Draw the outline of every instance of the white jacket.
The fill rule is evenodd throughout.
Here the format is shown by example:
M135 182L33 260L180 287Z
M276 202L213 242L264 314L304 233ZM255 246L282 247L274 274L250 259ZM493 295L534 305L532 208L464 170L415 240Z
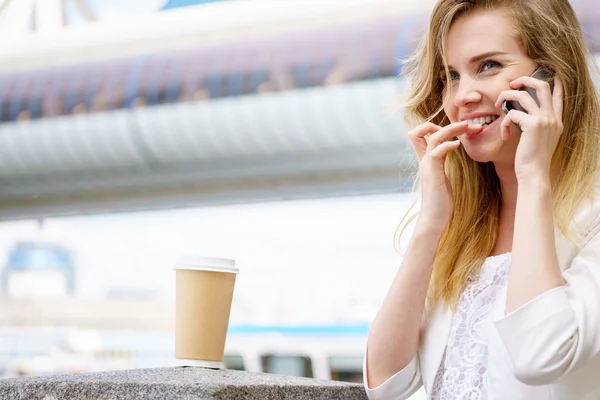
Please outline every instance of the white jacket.
M600 201L582 206L575 217L576 227L585 239L585 246L580 249L556 230L555 238L560 265L566 284L542 294L508 315L504 315L506 294L498 298L493 314L493 322L488 341L488 399L517 400L600 400ZM365 364L364 380L368 397L373 400L399 400L408 398L424 385L426 393L430 393L444 353L451 326L452 314L450 310L444 312L441 305L424 318L417 355L407 366L378 387L369 389Z

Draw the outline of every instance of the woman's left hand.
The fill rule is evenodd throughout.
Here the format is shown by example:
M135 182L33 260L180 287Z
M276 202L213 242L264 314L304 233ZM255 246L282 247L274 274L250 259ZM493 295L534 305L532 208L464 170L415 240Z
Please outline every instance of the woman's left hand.
M563 82L557 75L554 79L554 90L551 92L549 83L529 76L516 79L510 83L512 89L501 93L496 103L498 109L504 100L518 101L527 113L513 109L505 117L501 124L501 134L502 140L508 140L511 134L511 128L514 122L520 126L522 132L515 156L515 171L518 179L523 179L529 177L549 176L551 160L563 130L562 114L563 110ZM530 94L523 90L515 90L524 86L530 87L536 90L539 106Z

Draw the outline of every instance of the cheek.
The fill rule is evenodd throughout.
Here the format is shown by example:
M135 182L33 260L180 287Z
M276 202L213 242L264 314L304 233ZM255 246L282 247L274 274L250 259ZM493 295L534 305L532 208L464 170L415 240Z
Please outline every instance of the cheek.
M450 101L445 101L443 105L443 109L446 115L452 123L457 122L457 107Z
M457 122L458 109L454 103L452 96L452 93L448 93L445 88L443 92L442 91L443 110L446 116L447 116L451 123Z

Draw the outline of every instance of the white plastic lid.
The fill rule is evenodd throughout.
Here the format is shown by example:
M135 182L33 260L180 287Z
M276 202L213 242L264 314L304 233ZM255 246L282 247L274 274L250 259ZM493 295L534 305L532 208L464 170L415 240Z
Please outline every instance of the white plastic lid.
M212 257L190 256L184 256L176 264L174 270L197 270L221 272L226 272L239 274L239 269L235 267L235 260L229 259Z

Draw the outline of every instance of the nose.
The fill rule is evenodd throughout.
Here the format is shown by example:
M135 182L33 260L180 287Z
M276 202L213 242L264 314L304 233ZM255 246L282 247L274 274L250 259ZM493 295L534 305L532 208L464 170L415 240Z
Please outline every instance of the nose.
M454 93L454 99L453 99L455 106L460 107L465 107L471 103L475 103L481 101L482 96L478 89L476 80L468 77L463 79L462 76L460 80L455 87Z

